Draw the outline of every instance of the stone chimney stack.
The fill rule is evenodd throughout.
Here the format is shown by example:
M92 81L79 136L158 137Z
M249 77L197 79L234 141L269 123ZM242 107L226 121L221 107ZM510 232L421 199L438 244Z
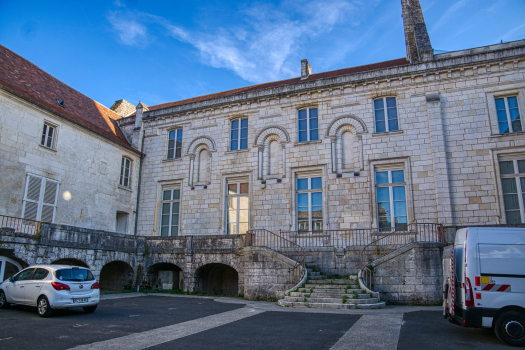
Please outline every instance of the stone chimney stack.
M312 69L307 59L303 59L301 62L301 78L302 80L306 79L311 75L312 71Z
M141 145L142 141L141 136L142 125L143 113L144 112L149 110L147 106L143 103L141 102L140 101L136 107L135 125L133 131L132 142L132 146L137 149L140 150Z
M402 6L405 37L407 52L407 59L412 63L427 62L433 60L434 51L431 44L426 25L419 0L401 0Z
M115 101L115 103L109 108L118 114L123 117L126 117L134 113L136 110L135 106L123 99Z

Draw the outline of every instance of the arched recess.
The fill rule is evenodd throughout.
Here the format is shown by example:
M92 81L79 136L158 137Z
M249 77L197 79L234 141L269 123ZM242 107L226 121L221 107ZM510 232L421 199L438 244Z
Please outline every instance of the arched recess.
M6 257L4 256L0 256L0 283L13 276L28 265L20 262L11 258Z
M367 132L366 126L360 118L352 116L342 116L335 119L330 125L327 130L326 136L332 138L332 170L340 176L344 172L352 172L357 173L364 169L363 159L362 134Z
M195 271L195 290L203 294L218 295L239 295L239 279L238 272L232 267L224 264L216 263L210 263L202 266Z
M285 177L285 168L286 162L285 143L290 141L289 135L285 129L279 126L270 126L257 133L255 144L259 150L258 158L259 160L259 167L258 171L259 179L264 180L271 178L281 178Z
M146 273L146 280L149 287L155 289L174 290L179 289L183 289L183 270L175 264L169 263L157 263L147 268Z
M101 290L114 291L123 291L126 286L131 286L133 283L133 269L128 263L121 261L112 261L102 267L99 280Z
M90 267L84 262L80 260L72 258L64 258L55 261L50 264L53 265L63 265L76 266L88 268Z
M190 157L190 164L189 185L192 187L196 185L208 185L211 181L211 166L212 152L216 152L216 146L214 140L206 136L200 136L193 140L190 144L187 150L187 153Z

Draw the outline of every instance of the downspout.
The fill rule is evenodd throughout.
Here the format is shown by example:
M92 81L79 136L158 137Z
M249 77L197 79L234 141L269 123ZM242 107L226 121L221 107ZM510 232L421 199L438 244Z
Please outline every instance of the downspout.
M139 169L138 183L136 204L135 215L134 236L136 242L137 232L138 219L139 209L140 194L141 186L141 180L142 170L144 158L144 147L145 129L143 132L141 148L141 155Z

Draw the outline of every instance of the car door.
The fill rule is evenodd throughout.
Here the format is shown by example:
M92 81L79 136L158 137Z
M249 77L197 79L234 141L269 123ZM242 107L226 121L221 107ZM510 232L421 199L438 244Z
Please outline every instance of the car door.
M25 303L25 290L26 284L31 277L35 269L33 268L29 268L22 271L18 274L14 276L14 281L8 286L7 290L7 294L9 294L9 299L14 303L21 303L21 304Z
M44 282L42 281L49 275L49 271L43 268L36 268L36 269L30 280L25 283L24 294L25 303L29 305L36 306L37 300L41 289Z

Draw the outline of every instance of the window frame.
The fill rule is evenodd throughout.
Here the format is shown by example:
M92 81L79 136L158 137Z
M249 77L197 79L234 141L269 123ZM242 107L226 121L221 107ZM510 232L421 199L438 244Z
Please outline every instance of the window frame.
M57 125L46 120L45 119L43 126L40 138L40 146L51 150L56 150L56 147L58 135L58 125ZM49 131L51 127L53 130L51 138L51 146L47 146L48 141L49 137Z
M409 217L407 187L407 179L406 170L399 167L387 168L380 168L375 169L374 173L375 183L375 197L374 199L376 208L375 209L375 213L377 221L377 227L380 232L389 232L396 231L398 228L395 221L396 217L406 217L405 227L409 224ZM390 228L381 228L379 224L380 222L378 190L380 188L388 188L389 194L390 218ZM405 215L396 216L395 210L394 187L403 187L404 191ZM377 184L377 173L382 173L387 171L388 182L383 184ZM403 182L393 182L392 172L396 171L403 171Z
M237 235L247 233L240 233L239 228L241 223L247 223L247 231L251 230L250 229L250 204L251 200L250 195L250 183L249 179L227 179L226 182L225 195L225 212L226 218L225 222L226 226L226 230L225 231L227 235ZM230 226L229 215L229 198L236 199L237 203L236 202L237 207L235 211L236 213L236 219L235 223L236 227L236 233L230 233L229 226ZM240 222L240 210L247 210L247 222ZM246 209L240 209L240 198L247 198L248 204ZM237 194L229 194L229 186L234 184L237 185ZM241 193L241 184L247 184L248 188L247 193Z
M325 216L325 212L323 184L323 178L322 174L296 174L295 179L295 196L296 208L295 212L296 218L296 224L297 232L301 233L316 232L321 232L324 230ZM321 221L321 228L318 230L314 230L313 223L314 223L312 206L313 208L313 205L312 193L321 193L321 207L322 213L320 221ZM308 208L308 230L301 230L299 223L306 221L299 219L299 194L307 194ZM308 179L308 189L304 190L299 190L298 181L304 179ZM319 178L321 179L321 187L312 190L312 179Z
M55 219L58 199L58 195L60 183L59 181L50 179L39 175L28 173L26 177L26 182L24 192L22 211L22 218L27 220L42 221L42 213L44 206L51 207L53 208L53 213L51 223L54 223ZM38 199L36 200L28 198L28 191L31 177L38 178L40 179L40 189L38 195ZM56 188L54 196L54 202L53 204L45 202L45 193L47 181L56 183ZM34 219L26 218L26 211L27 203L32 203L37 204L37 211Z
M521 178L525 178L525 172L521 173L519 171L519 161L525 161L525 155L509 158L505 157L498 159L498 165L500 181L502 201L503 201L503 217L505 218L505 222L508 224L507 216L507 212L505 202L505 194L503 184L503 179L514 179L516 183L516 187L520 217L522 225L525 221L525 199L523 198L525 193L525 189L521 183ZM501 170L501 162L508 162L513 161L514 173L512 174L503 174Z
M182 145L184 132L183 134L183 128L174 128L167 131L167 145L166 160L182 159ZM174 139L172 139L170 137L171 132L175 132ZM177 147L177 140L180 139L180 147ZM170 150L173 150L173 156L169 157ZM173 140L173 148L170 148L170 144L171 140ZM180 154L177 158L177 151L180 150ZM180 138L179 135L179 131L180 133Z
M319 116L319 110L318 106L313 106L311 107L307 107L301 108L297 110L297 137L298 143L315 142L320 140ZM307 110L306 115L307 129L303 130L300 127L300 112ZM311 129L310 124L312 119L317 119L317 129ZM317 138L313 140L311 138L311 131L313 130L317 130ZM301 131L307 131L306 132L307 136L307 140L301 140ZM311 110L313 109L317 110L317 118L311 118Z
M398 100L397 96L384 96L380 97L372 98L372 107L374 115L374 131L379 134L383 133L396 132L401 130L400 126L399 117ZM383 109L385 117L385 131L377 131L377 121L376 114L375 101L378 100L383 100ZM392 97L395 101L396 105L395 108L396 112L397 130L390 130L389 123L388 112L387 99Z
M169 185L171 186L162 187L160 195L161 197L159 215L159 231L158 235L162 237L175 237L180 235L181 231L180 222L181 224L181 213L182 191L182 186L178 185ZM169 221L167 226L168 228L168 235L164 236L162 234L162 228L166 226L162 222L163 211L164 204L170 203L169 210ZM173 225L172 219L174 214L173 211L173 203L178 203L178 220L176 225ZM164 199L164 191L171 191L169 201ZM172 235L172 227L176 226L177 230L176 235ZM173 199L174 195L174 191L179 191L178 199Z
M249 118L247 117L237 117L239 118L230 119L230 123L229 144L229 151L243 151L248 149L249 126ZM238 126L236 134L237 134L237 148L233 150L232 143L234 140L232 137L234 128L233 127L233 123L238 120ZM245 140L244 139L246 140L246 146L245 148L241 148L241 140ZM242 129L246 129L246 137L242 139ZM245 128L243 127L242 126L242 121L245 119L247 124Z
M519 133L524 131L523 126L523 119L521 114L519 94L510 94L506 95L494 96L494 102L496 114L496 121L498 133L500 135L506 135ZM516 131L513 130L512 122L510 114L510 110L508 100L508 99L513 97L517 98L516 99L516 104L518 111L519 119L519 123L522 130ZM498 110L496 100L503 99L505 107L505 110L509 132L503 134L499 126L500 122L498 116Z
M126 156L122 156L121 171L120 170L119 186L128 189L132 188L131 187L131 180L132 164L132 160ZM127 160L128 168L128 174L127 178L124 176L125 164ZM127 180L127 184L124 184L125 180Z

